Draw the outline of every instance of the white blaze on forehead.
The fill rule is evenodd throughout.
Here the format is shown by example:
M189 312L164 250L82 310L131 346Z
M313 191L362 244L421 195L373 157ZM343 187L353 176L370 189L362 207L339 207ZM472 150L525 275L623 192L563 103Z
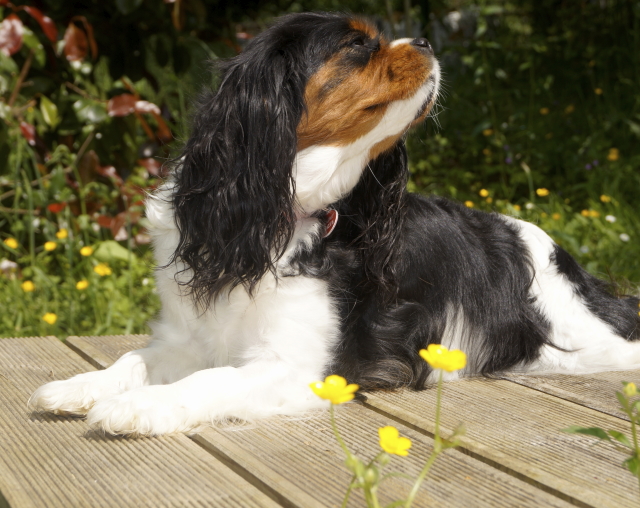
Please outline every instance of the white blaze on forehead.
M373 129L350 144L341 146L323 145L315 145L298 152L293 169L296 186L296 195L303 212L309 214L326 207L348 194L356 185L369 160L370 151L377 144L388 138L402 134L409 126L430 96L434 96L438 93L440 72L438 62L434 59L431 74L432 79L427 80L412 97L390 103L380 122ZM410 41L413 39L401 39L398 41Z
M393 47L392 48L401 44L408 44L415 39L409 38L402 38L392 41L389 45L389 47Z

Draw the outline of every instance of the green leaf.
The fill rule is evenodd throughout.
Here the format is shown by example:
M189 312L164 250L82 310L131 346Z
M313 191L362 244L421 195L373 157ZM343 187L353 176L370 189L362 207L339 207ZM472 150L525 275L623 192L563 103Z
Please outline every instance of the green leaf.
M617 391L616 396L622 407L625 411L629 411L629 404L626 396L621 392Z
M608 431L608 434L613 438L625 446L629 448L633 448L627 437L622 433L618 431Z
M623 462L624 466L628 468L630 472L636 476L640 477L640 460L636 457L631 457Z
M563 432L575 434L580 434L593 436L603 440L610 441L611 440L607 432L600 428L587 428L576 426L572 426L561 430Z
M130 254L134 262L136 258L135 254L124 247L114 240L109 240L101 243L94 252L94 257L100 261L110 263L108 262L121 261L128 262Z
M101 122L108 118L106 108L104 104L96 102L90 99L84 98L77 101L73 104L73 109L75 110L77 118L82 122L84 122L96 124Z
M40 99L40 109L42 113L43 117L45 121L50 127L55 128L59 124L60 120L57 107L53 102L43 95Z
M126 15L130 13L139 8L143 0L115 0L115 4L118 9L122 14Z

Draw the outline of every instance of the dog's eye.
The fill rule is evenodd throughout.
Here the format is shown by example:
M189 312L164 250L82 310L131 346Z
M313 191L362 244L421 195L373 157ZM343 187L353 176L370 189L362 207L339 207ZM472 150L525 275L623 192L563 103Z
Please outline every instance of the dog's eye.
M364 46L365 43L363 38L357 38L359 39L355 39L352 43L352 46Z

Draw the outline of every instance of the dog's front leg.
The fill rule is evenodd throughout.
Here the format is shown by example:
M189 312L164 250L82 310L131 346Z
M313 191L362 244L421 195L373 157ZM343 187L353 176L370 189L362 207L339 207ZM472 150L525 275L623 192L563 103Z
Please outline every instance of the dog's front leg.
M308 385L319 378L322 373L305 371L275 359L257 361L241 367L224 367L202 370L172 384L144 386L97 402L88 414L88 420L91 425L110 434L152 436L180 432L191 432L218 421L233 418L248 420L276 414L296 414L307 410L324 406L324 402L313 395Z

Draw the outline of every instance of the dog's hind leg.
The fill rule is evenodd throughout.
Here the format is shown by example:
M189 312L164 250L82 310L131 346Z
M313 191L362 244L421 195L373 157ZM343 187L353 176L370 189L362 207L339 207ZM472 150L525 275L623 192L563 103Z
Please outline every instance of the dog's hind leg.
M534 277L530 291L541 314L549 320L551 327L550 345L543 346L539 359L522 368L527 371L546 372L581 373L616 370L640 369L640 323L638 299L633 297L616 297L609 292L607 284L589 274L565 251L556 244L538 227L522 221L512 221L518 226L520 235L529 249L533 263Z

